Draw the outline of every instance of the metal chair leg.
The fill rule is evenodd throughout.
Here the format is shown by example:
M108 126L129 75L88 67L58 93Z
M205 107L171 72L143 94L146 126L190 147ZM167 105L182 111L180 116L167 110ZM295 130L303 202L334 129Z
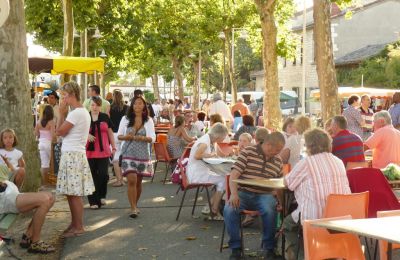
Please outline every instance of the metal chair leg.
M154 166L154 172L153 176L151 180L152 183L153 181L156 173L156 169L157 167L158 161L156 159Z
M205 187L207 195L208 204L209 204L210 213L212 213L212 209L210 197L208 188L206 185Z
M166 169L164 179L163 184L165 184L169 170L169 163L167 162L165 162L165 165Z
M176 219L176 221L178 221L179 217L183 204L184 200L187 190L185 189L182 199L180 205Z
M194 203L192 209L192 217L194 215L194 211L197 203L198 195L200 187L197 187L196 192Z
M178 187L178 188L176 192L176 196L178 194L181 188L179 184Z
M220 254L222 252L224 239L225 231L225 222L223 222L223 226L221 238L220 247Z

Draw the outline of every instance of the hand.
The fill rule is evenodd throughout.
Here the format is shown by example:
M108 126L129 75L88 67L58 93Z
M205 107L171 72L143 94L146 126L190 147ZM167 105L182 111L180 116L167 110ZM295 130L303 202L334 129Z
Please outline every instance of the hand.
M114 156L116 152L116 148L112 148L111 152L112 154L112 156Z
M217 154L214 152L211 153L207 156L210 157L208 158L217 157Z
M62 97L59 103L59 112L60 114L65 116L68 112L68 106L66 102L65 97Z
M238 209L240 205L240 201L238 195L235 195L231 194L230 198L228 203L229 203L230 206L236 209Z
M96 138L96 137L90 134L88 136L88 141L90 142L94 142Z

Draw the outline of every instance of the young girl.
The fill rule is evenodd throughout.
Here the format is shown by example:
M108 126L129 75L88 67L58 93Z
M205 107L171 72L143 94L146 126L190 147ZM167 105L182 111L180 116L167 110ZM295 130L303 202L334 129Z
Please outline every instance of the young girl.
M38 123L35 128L35 134L39 139L39 143L38 147L40 152L41 166L42 180L42 184L44 184L46 175L49 171L51 154L51 144L54 139L55 141L55 124L53 120L54 118L54 112L52 106L48 105L43 109L43 114L41 119Z
M19 189L21 187L24 179L25 173L25 163L23 157L23 153L19 150L14 147L18 144L18 141L15 132L11 129L3 129L0 134L0 155L4 161L11 172L10 181L14 182Z

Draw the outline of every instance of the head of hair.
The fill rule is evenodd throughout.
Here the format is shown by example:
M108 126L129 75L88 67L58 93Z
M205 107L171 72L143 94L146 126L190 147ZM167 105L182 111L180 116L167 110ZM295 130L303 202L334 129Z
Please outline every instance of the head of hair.
M354 95L350 96L348 100L348 104L351 105L359 100L361 98L357 95Z
M113 97L111 106L113 109L117 109L118 111L122 111L124 107L123 96L122 92L119 90L114 90L113 93Z
M54 111L52 106L48 105L46 105L43 111L42 117L40 123L42 127L46 127L47 123L52 120L54 119Z
M392 101L394 102L392 103L398 104L396 103L400 103L400 92L395 92L393 95Z
M96 105L100 107L102 104L102 99L98 96L94 96L90 98L90 100L91 104L92 102L96 104Z
M218 114L214 114L210 115L210 121L211 125L216 123L220 123L224 124L224 123L223 119L221 115L217 113Z
M326 152L331 152L332 148L332 140L328 133L327 132L323 130L318 128L314 128L309 130L304 133L305 145L307 150L310 155L313 155Z
M375 113L374 116L374 121L376 121L380 119L384 119L383 120L385 123L385 125L391 125L392 123L391 115L390 115L388 111L384 110L382 110L380 111Z
M170 104L174 104L174 100L173 99L169 99L168 102Z
M142 90L138 89L134 90L134 97L140 96L144 95L143 94Z
M243 125L248 126L254 126L255 124L254 119L252 115L244 115L243 118Z
M287 131L287 127L292 124L294 124L295 120L293 117L287 117L284 122L282 128L282 129L285 133Z
M59 97L56 91L52 90L51 92L47 94L48 98L50 96L54 96L58 101Z
M361 96L361 101L365 99L365 98L369 98L371 97L367 94L365 94Z
M345 130L343 129L347 129L347 121L345 117L343 116L336 116L332 118L332 120L339 128Z
M175 122L174 127L177 128L183 125L184 125L185 121L185 120L184 116L180 115L179 115L175 117Z
M75 82L73 81L69 81L71 82L67 82L59 89L64 92L65 92L70 95L72 95L77 99L75 100L80 101L80 95L81 89L79 85Z
M113 96L114 95L110 92L109 91L106 95L106 98L104 99L108 100L112 100Z
M215 93L213 96L213 102L215 102L219 100L222 100L222 96L221 93Z
M325 121L324 126L324 128L325 130L331 127L331 124L333 120L333 118L329 118L329 119Z
M228 134L229 133L228 129L224 124L220 123L215 123L211 128L208 134L209 134L211 138L215 139L220 138L225 138Z
M238 97L237 102L242 103L244 102L243 98L239 98Z
M100 87L97 85L93 85L89 87L89 88L93 91L98 95L100 95Z
M295 125L296 129L299 134L302 134L307 130L311 128L311 121L308 117L302 116L301 116L295 119Z
M279 145L284 145L285 143L285 139L284 135L280 132L273 132L265 136L264 141L263 143L267 143L274 146Z
M197 119L200 121L204 121L206 117L206 113L203 111L201 111L197 113Z
M235 110L237 111L234 111L233 115L234 113L234 117L241 117L241 112L239 110Z
M248 133L242 133L239 137L239 141L241 137L242 139L242 137L245 138L250 142L252 141L252 136Z
M263 143L268 135L269 135L270 132L267 128L261 127L259 128L255 131L255 138L256 142Z
M7 129L3 129L0 133L0 148L5 148L5 146L3 142L3 138L5 133L9 133L13 135L14 139L14 144L13 142L12 147L16 147L14 146L18 145L18 140L16 134L14 130L9 128L5 128Z
M134 105L137 100L141 100L144 104L144 105L142 113L142 120L143 124L148 121L149 117L149 114L145 99L143 97L139 96L135 96L132 100L128 110L126 116L128 119L129 120L128 127L132 127L134 124L136 115L134 111Z

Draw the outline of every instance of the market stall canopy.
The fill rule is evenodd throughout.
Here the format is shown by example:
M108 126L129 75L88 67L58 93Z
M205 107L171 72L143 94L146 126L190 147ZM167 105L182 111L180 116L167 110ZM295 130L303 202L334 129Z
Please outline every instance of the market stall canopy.
M101 58L72 57L59 56L58 57L46 58L39 57L35 57L29 58L29 69L30 73L38 74L40 73L63 74L65 73L70 74L74 74L83 73L92 74L96 71L103 73L104 71L104 60Z
M391 97L396 92L400 90L392 89L368 88L364 87L339 87L338 90L339 98L347 98L351 96L352 95L363 95L367 94L371 96L372 97ZM320 97L320 93L319 89L317 89L311 91L310 95L312 98L319 99Z

